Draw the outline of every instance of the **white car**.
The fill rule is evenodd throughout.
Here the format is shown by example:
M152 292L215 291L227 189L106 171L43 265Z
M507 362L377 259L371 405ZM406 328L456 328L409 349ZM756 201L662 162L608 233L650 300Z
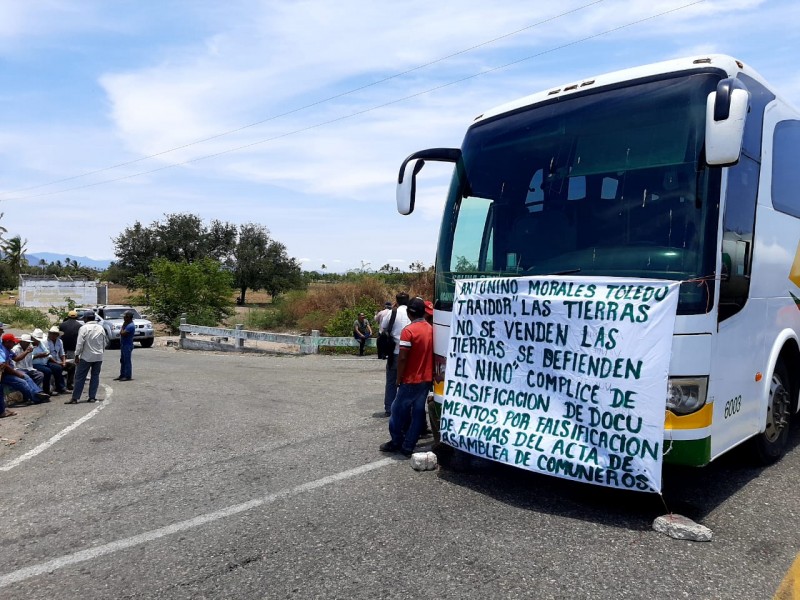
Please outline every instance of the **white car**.
M134 341L138 341L144 349L152 346L154 342L154 331L152 322L140 315L136 309L130 306L120 305L106 305L96 309L96 315L101 318L101 323L105 330L109 347L119 347L120 341L120 333L122 326L124 313L130 310L133 314L133 322L136 328L134 337Z

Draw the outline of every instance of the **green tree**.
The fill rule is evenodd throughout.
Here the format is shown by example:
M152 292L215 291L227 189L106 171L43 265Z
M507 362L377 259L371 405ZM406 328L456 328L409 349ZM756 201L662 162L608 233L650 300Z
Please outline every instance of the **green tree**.
M378 273L389 274L395 273L399 273L400 269L397 267L395 267L388 263L387 263L381 267L378 271Z
M173 262L183 261L191 263L203 258L210 258L225 263L231 256L235 247L237 230L235 225L215 220L207 227L199 216L185 213L165 214L164 221L155 221L149 226L144 226L138 221L114 238L116 261L121 272L125 274L126 283L130 283L136 276L149 274L152 261L158 258L163 258Z
M0 262L0 290L8 290L17 288L18 284L18 277L15 277L9 265L5 262Z
M168 326L174 332L179 329L180 314L185 312L190 323L199 325L214 326L233 313L230 291L233 281L231 273L223 268L219 262L211 258L202 258L191 263L183 261L171 261L159 257L150 264L150 275L139 275L135 282L149 299L150 315L156 320Z
M27 240L24 240L18 235L2 241L2 250L5 256L4 259L11 269L13 275L17 278L23 268L28 266L27 260L24 255L26 250Z
M158 257L154 232L149 228L143 226L137 220L133 226L125 229L118 237L113 239L115 246L115 254L119 259L116 264L122 276L123 283L129 283L135 276L148 274L151 262Z
M239 291L241 302L245 303L245 295L248 288L254 290L265 289L274 297L287 290L302 287L303 281L300 266L296 259L289 257L283 244L272 239L268 231L264 226L253 223L240 225L238 240L232 259L235 284Z
M124 283L126 280L126 272L115 262L111 262L109 266L100 276L101 280L113 283Z

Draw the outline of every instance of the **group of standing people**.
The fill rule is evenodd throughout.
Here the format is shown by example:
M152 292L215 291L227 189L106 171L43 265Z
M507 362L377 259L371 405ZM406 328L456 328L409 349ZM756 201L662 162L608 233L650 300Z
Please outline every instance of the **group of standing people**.
M18 339L13 333L4 333L5 325L0 322L0 371L2 375L0 382L0 418L13 416L17 414L6 406L4 388L19 391L23 399L22 405L38 404L50 401L50 397L71 392L71 397L64 404L77 404L82 395L87 377L89 378L88 403L103 401L98 396L99 378L107 342L105 330L91 311L85 311L82 322L78 320L78 313L74 309L60 325L51 327L46 334L38 328L29 334L22 334ZM120 374L116 381L132 381L132 354L135 331L132 312L125 312L120 337Z
M87 376L89 377L88 403L103 399L97 397L101 369L107 342L105 330L92 313L87 311L84 315L82 325L77 320L77 312L71 311L61 327L65 332L65 347L68 330L70 334L70 346L74 335L75 384L71 399L66 404L76 404L81 397ZM132 356L136 326L133 322L133 312L127 310L123 315L123 322L120 333L120 375L114 381L132 381Z
M426 425L426 401L433 382L433 334L432 323L425 317L432 318L433 306L417 296L410 299L407 293L402 292L396 295L396 306L383 312L380 323L381 331L389 332L395 343L393 352L387 357L384 402L385 415L389 417L389 431L391 439L380 446L381 451L410 456Z

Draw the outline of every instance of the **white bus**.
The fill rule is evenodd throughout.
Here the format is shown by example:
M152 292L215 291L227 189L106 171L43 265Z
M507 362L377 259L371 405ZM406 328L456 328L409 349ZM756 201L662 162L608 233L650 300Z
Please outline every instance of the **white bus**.
M468 130L460 149L437 148L413 153L401 166L396 194L400 214L413 212L417 173L426 160L454 162L453 176L444 211L437 251L434 326L435 401L441 404L455 279L533 275L636 277L681 281L666 397L664 461L699 467L749 439L753 456L765 464L780 459L786 448L791 417L797 412L800 372L800 115L749 66L728 56L714 55L668 61L578 81L508 103L478 116Z

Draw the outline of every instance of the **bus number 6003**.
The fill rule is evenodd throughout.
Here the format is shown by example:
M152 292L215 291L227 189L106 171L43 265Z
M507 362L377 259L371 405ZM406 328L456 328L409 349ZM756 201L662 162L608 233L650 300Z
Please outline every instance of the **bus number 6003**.
M724 418L728 418L731 417L740 411L741 407L742 399L741 394L725 403L724 414Z

